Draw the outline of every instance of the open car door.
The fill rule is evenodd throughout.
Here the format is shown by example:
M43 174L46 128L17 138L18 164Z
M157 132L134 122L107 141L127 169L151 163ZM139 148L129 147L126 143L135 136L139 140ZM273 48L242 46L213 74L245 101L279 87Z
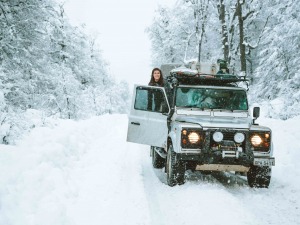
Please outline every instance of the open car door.
M131 108L128 121L127 141L142 144L159 147L166 147L167 137L168 135L167 118L170 111L170 107L167 99L165 90L161 87L145 86L141 86L135 85L134 90Z

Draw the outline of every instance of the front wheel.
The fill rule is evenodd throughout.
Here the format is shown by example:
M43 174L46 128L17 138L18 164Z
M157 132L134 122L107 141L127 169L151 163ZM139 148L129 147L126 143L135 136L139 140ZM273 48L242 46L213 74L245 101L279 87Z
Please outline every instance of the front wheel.
M268 188L270 183L271 177L271 168L269 167L261 167L252 165L247 173L247 177L248 183L250 187L263 188Z
M177 184L179 184L180 185L185 183L184 177L185 173L185 167L184 163L176 159L176 154L173 149L173 147L171 144L168 149L166 166L167 178L167 182L169 186L174 186Z

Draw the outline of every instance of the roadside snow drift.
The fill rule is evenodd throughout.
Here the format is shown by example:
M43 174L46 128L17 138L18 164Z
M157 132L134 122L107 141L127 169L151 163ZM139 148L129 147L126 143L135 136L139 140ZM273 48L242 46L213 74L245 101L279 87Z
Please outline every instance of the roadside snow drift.
M273 169L271 184L269 189L251 189L244 178L227 173L211 176L188 172L186 185L171 187L167 186L164 170L152 169L148 146L139 145L126 142L127 123L127 115L106 115L77 122L69 120L58 120L50 127L36 128L27 136L15 146L0 145L0 225L7 225L121 225L150 224L154 225L213 224L233 225L248 224L277 224L284 225L299 224L300 218L300 173L297 165L300 158L300 117L285 121L259 118L258 122L272 128L275 148L276 165Z

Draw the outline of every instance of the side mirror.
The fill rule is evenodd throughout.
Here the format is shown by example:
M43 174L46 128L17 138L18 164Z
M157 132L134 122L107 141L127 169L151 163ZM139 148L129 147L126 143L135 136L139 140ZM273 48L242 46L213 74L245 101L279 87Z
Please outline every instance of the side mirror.
M254 107L253 110L253 124L255 124L255 120L260 116L260 107Z
M253 116L256 120L260 115L260 107L254 107L253 110Z

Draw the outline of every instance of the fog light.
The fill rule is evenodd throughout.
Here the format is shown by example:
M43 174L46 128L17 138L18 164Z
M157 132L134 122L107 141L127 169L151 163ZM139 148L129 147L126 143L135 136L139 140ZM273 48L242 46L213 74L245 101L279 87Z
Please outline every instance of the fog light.
M221 132L218 131L214 133L213 136L213 140L216 142L221 142L222 141L224 136L223 135Z
M237 143L242 143L245 139L245 135L242 133L236 133L234 136L234 141Z

